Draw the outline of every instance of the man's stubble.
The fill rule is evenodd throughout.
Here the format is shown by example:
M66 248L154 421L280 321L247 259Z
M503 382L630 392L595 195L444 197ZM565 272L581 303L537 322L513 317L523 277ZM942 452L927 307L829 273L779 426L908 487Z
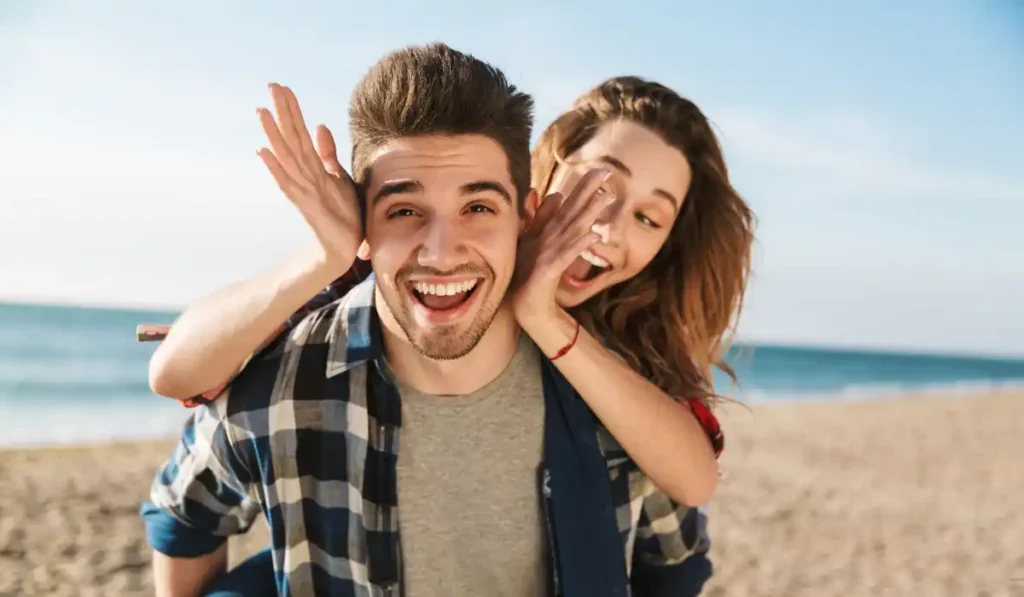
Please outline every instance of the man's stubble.
M408 299L401 298L394 280L378 280L381 296L396 322L414 348L422 355L432 360L442 361L458 359L468 354L475 348L491 325L501 305L505 289L494 288L494 278L493 273L480 284L489 287L489 293L471 322L466 326L460 323L424 328L416 323Z

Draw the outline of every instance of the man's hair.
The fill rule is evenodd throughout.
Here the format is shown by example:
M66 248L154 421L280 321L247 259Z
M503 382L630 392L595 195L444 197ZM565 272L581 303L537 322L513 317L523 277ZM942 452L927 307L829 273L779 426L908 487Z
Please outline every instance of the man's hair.
M355 87L349 107L349 122L352 145L352 171L355 182L363 188L369 179L371 155L382 146L393 139L413 136L474 134L485 136L497 142L507 154L510 174L521 206L530 188L530 142L533 106L533 99L509 83L500 70L470 55L457 51L442 43L434 43L424 46L412 46L390 53L373 66Z

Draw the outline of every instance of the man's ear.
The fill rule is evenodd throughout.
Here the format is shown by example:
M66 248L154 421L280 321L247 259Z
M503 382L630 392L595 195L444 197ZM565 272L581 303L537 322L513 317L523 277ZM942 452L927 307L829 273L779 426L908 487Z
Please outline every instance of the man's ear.
M370 247L368 242L365 238L359 246L357 250L357 257L361 260L366 261L370 260Z
M526 230L532 222L535 216L540 203L540 196L537 190L531 188L524 201L520 221L520 235Z

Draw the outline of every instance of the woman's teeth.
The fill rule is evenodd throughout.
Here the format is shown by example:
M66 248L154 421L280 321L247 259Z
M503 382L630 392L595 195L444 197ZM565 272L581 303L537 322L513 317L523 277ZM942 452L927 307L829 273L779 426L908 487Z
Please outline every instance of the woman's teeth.
M420 282L413 283L413 288L418 292L425 295L450 296L472 290L479 281L475 279L462 282L442 284L431 284Z
M603 269L609 267L609 262L587 249L586 249L581 252L580 257L591 264Z

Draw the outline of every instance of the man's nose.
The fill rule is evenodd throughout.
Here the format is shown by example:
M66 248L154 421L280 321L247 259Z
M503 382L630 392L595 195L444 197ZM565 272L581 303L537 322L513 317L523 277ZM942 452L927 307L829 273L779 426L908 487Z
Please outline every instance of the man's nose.
M422 265L427 265L442 270L450 269L465 263L465 252L460 230L456 224L437 219L433 219L427 224L417 261Z

